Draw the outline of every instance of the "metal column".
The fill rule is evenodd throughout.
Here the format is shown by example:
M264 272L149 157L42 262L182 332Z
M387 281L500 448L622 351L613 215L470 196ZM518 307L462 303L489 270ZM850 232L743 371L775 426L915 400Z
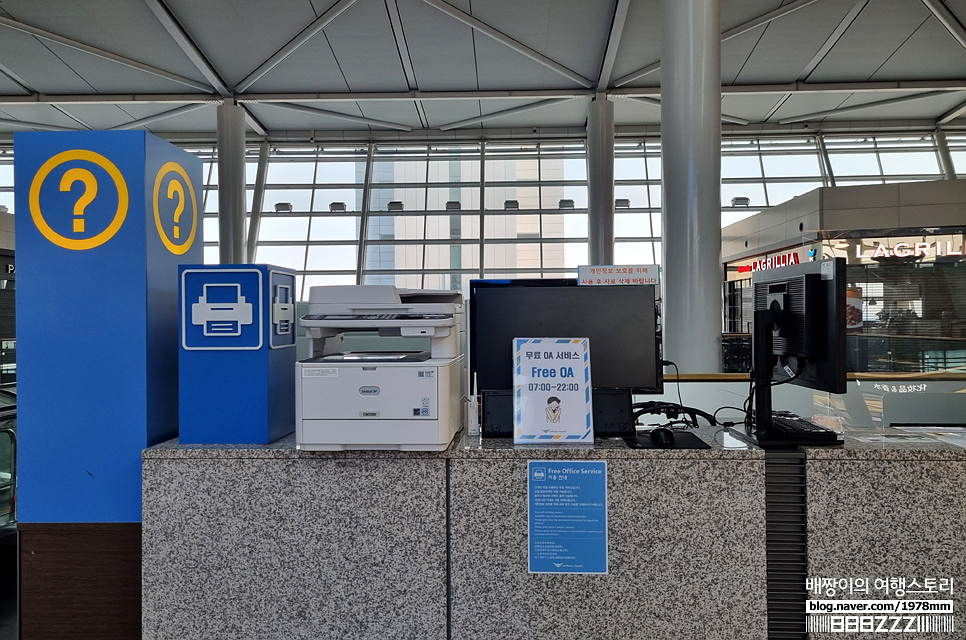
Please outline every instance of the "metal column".
M827 181L827 186L836 187L836 182L829 154L822 134L816 135L816 143L821 155L822 164Z
M662 0L662 164L664 241L662 246L664 295L663 311L664 353L666 359L676 362L683 373L720 372L721 353L722 301L720 169L721 106L720 101L720 0Z
M260 220L263 208L265 185L267 174L267 166L270 148L268 141L263 141L260 145L256 176L255 188L253 194L253 202L249 220L247 248L248 263L254 263L257 242L260 226Z
M375 142L369 142L368 147L360 215L360 231L357 260L356 284L364 284L364 275L366 264L366 252L368 236L368 226L371 201L371 189L375 146Z
M245 139L246 119L245 109L229 100L218 106L217 119L218 173L219 181L218 193L219 245L219 261L223 264L242 263L246 261L245 240L246 195Z
M587 124L587 165L589 218L588 222L589 242L589 264L614 264L614 104L602 94L598 94L589 106Z
M941 129L937 128L933 134L941 166L946 180L953 180L957 179L957 175L953 161L945 134Z

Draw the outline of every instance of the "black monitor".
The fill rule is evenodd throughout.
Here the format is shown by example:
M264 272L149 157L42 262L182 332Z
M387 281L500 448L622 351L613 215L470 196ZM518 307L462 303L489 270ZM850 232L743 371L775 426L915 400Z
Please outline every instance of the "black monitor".
M754 314L752 375L755 405L755 433L760 442L777 440L776 435L771 429L772 414L771 387L777 384L789 383L831 393L846 393L846 262L843 257L754 272L752 276Z
M513 280L471 280L470 285L469 324L470 381L479 393L488 390L508 390L513 388L513 339L519 337L589 337L592 385L596 389L628 389L635 393L661 393L663 389L660 336L656 314L654 287L648 285L578 286L576 279L517 279Z

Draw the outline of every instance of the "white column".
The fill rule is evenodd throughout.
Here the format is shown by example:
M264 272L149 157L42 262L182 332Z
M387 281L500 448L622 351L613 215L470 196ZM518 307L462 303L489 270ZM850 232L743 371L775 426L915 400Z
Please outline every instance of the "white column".
M246 121L244 108L227 100L218 107L217 119L218 175L219 262L223 264L242 263L246 261L245 240L246 195L245 138Z
M721 371L722 289L720 210L720 139L721 135L720 76L720 0L662 0L662 96L663 270L664 295L663 305L664 358L676 362L682 373L707 373Z
M588 254L589 264L613 264L614 248L614 104L602 94L598 94L588 107L587 137L588 211L589 250Z

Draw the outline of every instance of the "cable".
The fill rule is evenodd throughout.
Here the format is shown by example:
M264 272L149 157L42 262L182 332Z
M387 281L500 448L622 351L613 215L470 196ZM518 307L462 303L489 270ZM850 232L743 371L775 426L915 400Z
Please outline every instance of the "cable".
M740 408L732 406L722 406L715 410L713 414L712 414L717 422L717 414L721 411L725 409L731 409L745 413L745 409ZM734 422L732 425L728 425L725 423L718 422L725 426L733 426Z
M673 361L666 360L662 360L662 366L673 366L675 370L676 376L676 383L677 393L680 405L683 405L683 402L681 394L680 381L680 375L678 367Z
M744 404L744 408L745 416L744 423L746 430L754 427L753 419L755 387L755 373L753 370L750 375L750 388L749 395ZM771 387L779 386L785 384L791 383L800 377L804 371L806 363L805 358L799 358L798 363L798 371L791 377L786 379L769 385Z

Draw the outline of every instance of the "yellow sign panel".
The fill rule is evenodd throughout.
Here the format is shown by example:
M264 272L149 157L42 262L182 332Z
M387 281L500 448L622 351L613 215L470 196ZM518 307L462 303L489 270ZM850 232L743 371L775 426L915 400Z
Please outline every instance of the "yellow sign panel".
M156 225L161 239L166 248L176 255L182 255L192 246L197 232L198 222L198 207L194 189L188 174L182 166L175 162L167 162L160 168L155 181L152 201ZM168 185L166 191L166 197L171 200L178 200L173 216L173 231L170 238L161 219L160 206L161 186L164 179L169 173L175 173ZM186 235L183 230L184 225L182 220L184 211L186 207L186 193L190 194L191 204L191 212L190 229ZM187 236L184 241L179 242L183 236Z
M89 150L75 149L59 153L45 162L36 173L31 184L29 194L29 207L32 219L43 236L56 245L69 250L86 250L102 245L112 238L122 226L127 214L129 203L129 196L126 183L120 171L112 162L102 155ZM73 238L62 235L53 229L46 219L40 203L41 190L47 177L57 168L64 164L73 161L84 161L89 162L106 171L116 187L118 195L118 205L116 213L108 226L98 234L88 237ZM69 192L75 182L83 182L84 191L73 207L73 220L72 231L77 234L85 234L85 209L98 195L98 182L96 176L88 169L73 166L64 173L59 184L59 191Z

